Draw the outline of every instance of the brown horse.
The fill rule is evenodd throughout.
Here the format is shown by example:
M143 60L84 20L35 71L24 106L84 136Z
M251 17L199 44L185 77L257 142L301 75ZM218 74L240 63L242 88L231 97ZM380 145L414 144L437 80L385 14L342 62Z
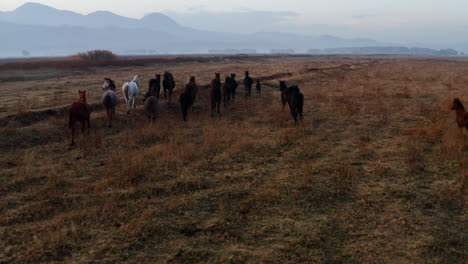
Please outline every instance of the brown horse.
M73 103L70 107L69 116L69 129L71 130L72 138L71 145L74 145L75 126L75 122L80 122L82 127L82 131L84 134L85 126L87 122L88 132L89 135L90 125L90 110L89 106L86 102L86 91L81 91L81 90L77 93L79 94L78 101Z
M453 102L452 107L451 109L456 111L456 120L457 124L461 131L464 137L466 137L465 132L468 132L468 112L466 112L464 106L458 98L455 98Z
M157 97L152 95L147 98L146 99L144 103L144 109L149 120L151 120L154 125L158 115L158 99Z
M287 86L285 81L280 81L280 84L281 98L282 105L283 111L287 102L286 94Z

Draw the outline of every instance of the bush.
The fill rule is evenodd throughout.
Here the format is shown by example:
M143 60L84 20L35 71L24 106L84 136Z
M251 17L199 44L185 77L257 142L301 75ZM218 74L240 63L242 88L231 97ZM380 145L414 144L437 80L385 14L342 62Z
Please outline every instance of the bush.
M116 59L118 57L112 51L104 50L94 50L90 51L79 53L77 55L80 59L84 60L93 61L112 60Z

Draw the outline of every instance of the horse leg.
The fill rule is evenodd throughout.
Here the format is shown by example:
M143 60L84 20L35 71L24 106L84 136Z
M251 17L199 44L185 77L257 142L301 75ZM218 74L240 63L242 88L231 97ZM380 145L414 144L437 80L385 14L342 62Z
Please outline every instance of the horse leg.
M127 115L130 114L131 101L130 98L127 102Z
M212 118L214 114L212 113L214 113L215 103L212 99L211 106L211 116Z
M75 144L74 140L75 130L74 121L72 121L71 124L71 129L70 127L71 131L71 135L72 137L71 142L71 146L74 146Z
M87 129L88 127L87 132L88 136L90 133L90 117L88 117L86 121L87 123Z
M107 108L106 106L106 111L107 119L106 117L107 125L110 129L111 110L111 108Z

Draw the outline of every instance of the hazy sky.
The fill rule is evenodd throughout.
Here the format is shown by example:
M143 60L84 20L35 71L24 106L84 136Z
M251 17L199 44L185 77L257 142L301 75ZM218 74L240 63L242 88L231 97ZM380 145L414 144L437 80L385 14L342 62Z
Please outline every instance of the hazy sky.
M441 42L451 37L453 41L468 41L466 34L468 30L468 0L325 0L289 0L285 1L269 0L174 0L167 1L141 0L124 1L115 0L35 0L37 2L52 6L56 8L69 10L84 14L99 10L105 10L129 17L139 18L148 13L161 12L175 16L183 21L184 13L188 13L185 22L190 23L190 18L197 19L196 14L211 12L251 12L255 11L292 12L289 16L283 17L283 25L279 27L283 31L289 28L291 32L308 34L315 33L321 33L338 34L345 37L368 37L390 42L406 40L408 42L424 41ZM0 10L5 11L12 10L29 1L15 0L0 0ZM215 30L217 25L210 26L208 18L206 22L200 24L204 29Z

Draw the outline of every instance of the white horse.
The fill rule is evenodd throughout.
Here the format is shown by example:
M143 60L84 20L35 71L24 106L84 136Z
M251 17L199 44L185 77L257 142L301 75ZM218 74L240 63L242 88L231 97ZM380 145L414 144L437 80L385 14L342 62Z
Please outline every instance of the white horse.
M127 114L129 114L131 109L135 109L135 100L139 93L139 87L141 83L140 75L136 75L131 82L126 82L123 84L122 91L123 91L125 100L127 104L128 108Z

